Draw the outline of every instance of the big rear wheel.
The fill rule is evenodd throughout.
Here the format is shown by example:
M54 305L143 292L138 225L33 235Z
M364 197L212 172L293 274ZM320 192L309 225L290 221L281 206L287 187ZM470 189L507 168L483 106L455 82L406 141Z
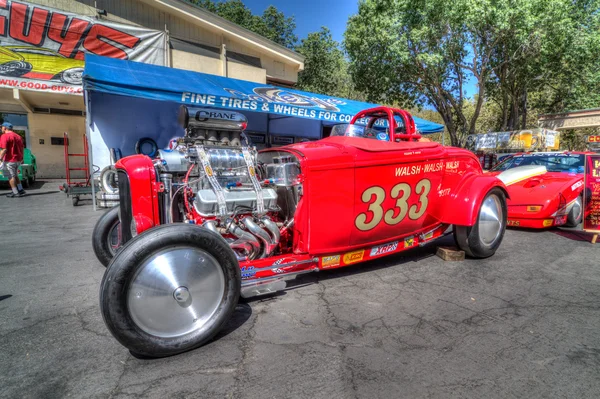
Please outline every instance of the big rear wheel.
M503 191L498 188L494 188L487 193L480 206L478 214L477 220L474 226L454 226L454 236L457 244L468 256L476 258L485 258L493 255L501 243L504 235L507 223L507 212L506 197Z
M100 303L102 315L109 330L117 340L135 354L150 357L161 357L173 355L199 347L211 339L231 317L239 297L241 284L240 269L234 253L222 238L216 233L195 225L171 224L153 228L134 238L117 253L108 267L101 284L100 293Z
M117 206L108 211L98 219L93 231L92 238L92 243L94 252L99 261L106 267L112 259L121 246L121 236L119 214L119 207Z

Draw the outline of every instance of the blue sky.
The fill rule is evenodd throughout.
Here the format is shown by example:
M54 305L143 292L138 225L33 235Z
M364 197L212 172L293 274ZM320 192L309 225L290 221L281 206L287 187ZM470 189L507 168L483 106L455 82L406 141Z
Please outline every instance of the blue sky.
M243 0L244 4L251 9L254 14L261 14L269 5L273 5L281 11L287 16L294 16L296 23L296 34L300 40L306 37L308 33L320 30L321 26L325 26L329 28L335 41L342 42L348 19L350 16L358 12L358 0ZM466 86L467 96L472 96L476 91L476 84L475 79L471 78Z
M348 17L358 12L358 0L243 0L244 4L251 9L254 14L261 14L269 5L273 5L281 11L287 16L294 16L296 21L296 34L299 39L305 38L308 33L320 30L321 26L326 26L331 30L333 38L340 43L343 39L343 34L345 30Z

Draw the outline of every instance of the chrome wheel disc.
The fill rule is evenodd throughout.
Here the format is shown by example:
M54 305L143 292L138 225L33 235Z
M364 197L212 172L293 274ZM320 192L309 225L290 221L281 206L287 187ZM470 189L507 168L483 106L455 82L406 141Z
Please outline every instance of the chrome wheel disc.
M118 220L111 228L108 235L108 248L110 253L114 256L121 245L121 234L120 223Z
M178 337L203 328L217 310L223 300L225 288L225 276L217 260L210 254L197 248L187 247L173 247L156 253L145 260L131 281L127 297L127 303L130 314L136 325L146 333L163 338Z
M486 198L481 208L479 218L479 235L482 243L487 246L492 246L500 235L502 230L504 217L500 199L495 195L491 195Z
M573 210L572 208L573 215L575 215L577 216L573 219L578 222L581 217L582 210L582 206L580 201L578 197L574 203L573 206Z

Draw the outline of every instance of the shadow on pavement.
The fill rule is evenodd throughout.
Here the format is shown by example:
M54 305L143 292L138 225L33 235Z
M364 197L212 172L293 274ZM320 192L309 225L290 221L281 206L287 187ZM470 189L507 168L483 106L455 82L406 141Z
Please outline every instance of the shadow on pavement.
M587 233L580 230L565 230L560 229L553 231L554 234L576 241L589 242L591 243L593 235L592 233Z
M58 190L56 191L50 191L35 193L31 193L28 191L26 195L24 197L36 196L52 194L60 193L60 191Z
M0 301L11 298L13 296L11 295L4 295L0 296Z
M239 303L236 307L232 316L214 338L202 346L209 345L216 341L217 341L233 332L242 326L252 315L252 308L247 304L243 303ZM150 361L154 360L159 361L173 356L169 356L158 358L149 357L129 351L130 354L137 359ZM193 349L185 353L195 351ZM173 355L174 356L181 356L181 354Z

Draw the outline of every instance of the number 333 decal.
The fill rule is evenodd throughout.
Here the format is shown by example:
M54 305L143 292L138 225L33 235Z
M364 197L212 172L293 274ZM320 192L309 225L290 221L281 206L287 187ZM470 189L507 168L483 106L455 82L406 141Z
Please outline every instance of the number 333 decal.
M428 197L431 187L431 182L427 179L423 179L416 184L415 191L419 198L419 202L409 207L408 202L412 189L410 185L406 183L400 183L391 188L390 194L391 198L396 199L395 207L386 211L382 208L382 204L386 196L385 190L378 186L371 187L365 190L361 197L362 203L369 204L367 212L361 213L356 217L355 222L356 227L362 231L367 231L372 229L378 225L382 219L389 225L395 225L401 222L407 215L412 220L417 220L425 213L428 206Z

